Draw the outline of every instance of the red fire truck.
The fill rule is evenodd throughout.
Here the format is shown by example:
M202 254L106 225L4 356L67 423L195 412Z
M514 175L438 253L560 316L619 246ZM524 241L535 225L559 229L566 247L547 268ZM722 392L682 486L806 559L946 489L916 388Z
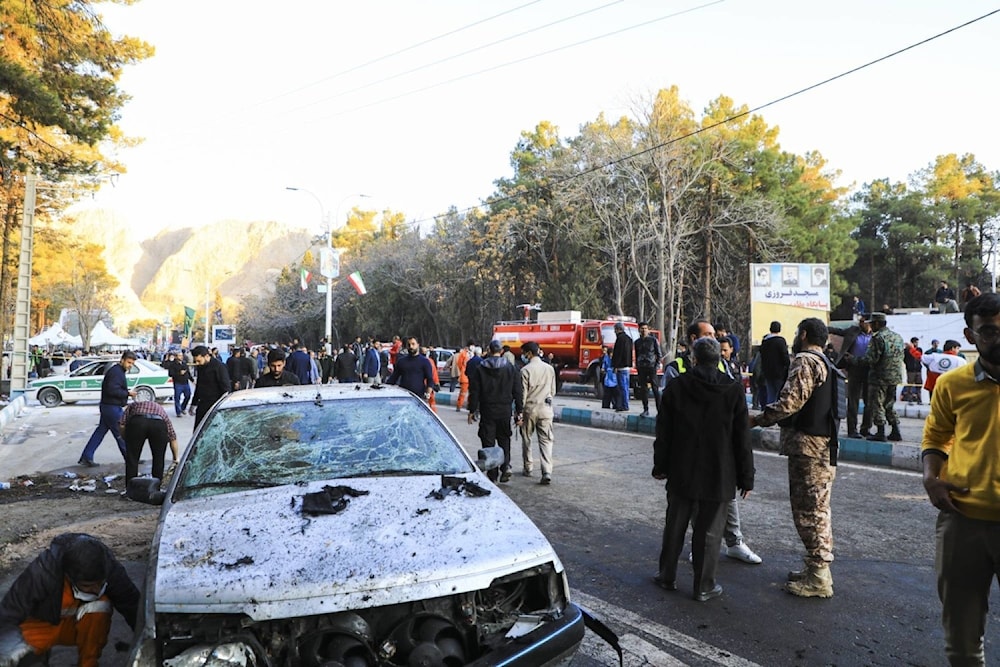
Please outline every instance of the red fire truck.
M614 346L616 335L613 327L620 322L633 340L639 337L638 328L635 318L612 316L602 319L583 319L579 311L538 312L536 320L499 321L493 328L493 338L509 346L515 354L519 354L522 343L530 341L537 342L546 356L552 352L559 387L565 382L591 385L598 398L604 393L599 369L604 346Z

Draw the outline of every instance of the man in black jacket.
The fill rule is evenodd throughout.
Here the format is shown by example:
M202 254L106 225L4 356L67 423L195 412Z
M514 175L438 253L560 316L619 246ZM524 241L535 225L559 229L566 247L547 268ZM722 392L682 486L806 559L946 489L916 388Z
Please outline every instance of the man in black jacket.
M504 462L500 471L490 470L488 475L492 481L506 482L510 481L511 455L510 450L512 431L511 423L512 417L511 406L514 405L514 417L516 425L521 426L523 410L523 389L518 370L503 357L503 344L495 340L489 344L489 355L469 373L469 409L468 424L474 423L478 415L480 422L478 433L483 449L498 444L504 452Z
M617 412L627 412L629 408L629 399L631 379L631 370L633 363L633 341L619 321L614 326L616 338L612 354L612 365L617 376L619 396Z
M652 387L655 407L659 410L660 396L659 385L656 373L657 367L663 356L657 338L650 334L650 328L647 322L639 322L639 337L634 343L635 360L637 369L636 392L638 398L642 401L643 411L640 416L649 417L648 404L648 387Z
M96 667L107 640L111 625L112 609L117 610L134 630L138 612L139 592L124 569L105 544L90 535L67 533L58 536L17 578L0 603L0 667L14 667L30 654L43 654L56 645L77 646L79 667Z
M100 420L81 455L78 464L90 467L97 466L93 459L97 449L107 433L111 431L124 460L126 451L126 444L119 430L119 421L129 397L134 397L136 393L128 388L127 374L135 363L136 355L132 350L126 350L118 363L111 365L105 372L102 381L100 404L99 403Z
M186 411L191 398L190 379L190 371L183 357L183 353L168 352L166 361L162 363L162 367L167 370L172 381L174 389L174 404L176 417L182 417Z
M196 388L191 403L196 410L194 428L198 426L212 406L223 396L229 392L232 386L229 374L225 366L215 357L210 354L208 349L204 345L195 347L192 351L195 363L198 367Z
M261 374L255 385L255 388L262 388L279 386L300 385L298 378L294 373L284 372L285 364L285 353L280 349L273 349L268 352L267 359L268 372Z
M692 343L694 367L670 382L664 391L656 426L652 477L667 481L668 505L656 584L668 590L676 590L676 571L688 524L693 520L692 557L694 572L694 600L705 601L721 595L722 587L716 583L715 578L729 502L734 499L736 489L744 499L754 487L754 467L748 429L748 413L743 387L718 369L720 354L718 340L703 336Z
M781 323L774 320L770 325L768 334L763 340L759 350L761 357L760 363L765 385L765 406L777 400L780 391L787 377L790 361L786 339L780 335Z

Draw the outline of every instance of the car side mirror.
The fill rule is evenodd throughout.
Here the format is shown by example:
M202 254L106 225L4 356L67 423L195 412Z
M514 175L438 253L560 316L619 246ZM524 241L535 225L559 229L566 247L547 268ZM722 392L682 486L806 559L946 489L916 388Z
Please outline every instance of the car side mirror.
M502 466L504 459L504 453L502 448L498 446L490 446L479 450L477 456L477 465L481 471L486 472L490 470L498 469Z
M128 481L126 492L126 496L135 501L153 505L162 505L166 494L160 488L161 480L157 478L139 477L135 477Z

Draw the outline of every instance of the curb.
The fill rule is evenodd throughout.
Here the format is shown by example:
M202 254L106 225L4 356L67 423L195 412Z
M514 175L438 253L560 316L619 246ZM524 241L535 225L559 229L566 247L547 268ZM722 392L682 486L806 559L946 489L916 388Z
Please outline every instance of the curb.
M26 397L22 394L11 400L0 412L0 432L2 432L10 422L17 418L26 407Z
M890 442L877 442L841 436L839 440L839 460L918 471L922 469L919 445ZM608 430L613 430L654 435L656 416L642 418L636 415L559 406L554 406L554 422ZM751 431L752 449L779 452L780 429L755 427ZM924 405L906 405L896 412L902 417L923 419L930 407ZM453 406L453 393L445 391L436 393L437 404Z

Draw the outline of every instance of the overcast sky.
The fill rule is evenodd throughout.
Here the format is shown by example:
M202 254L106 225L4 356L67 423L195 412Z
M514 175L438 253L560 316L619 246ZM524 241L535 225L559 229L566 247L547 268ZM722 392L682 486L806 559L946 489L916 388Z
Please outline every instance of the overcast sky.
M464 0L366 0L362 2L323 0L142 0L131 6L101 6L109 30L145 39L157 48L155 57L127 70L120 84L134 99L123 109L120 127L145 143L120 155L129 172L83 206L114 209L139 230L152 234L164 227L199 226L223 219L276 220L296 226L321 227L321 211L341 222L352 205L401 211L411 220L429 218L453 205L461 209L477 205L493 191L493 180L511 175L509 156L521 133L548 119L568 138L602 112L615 119L660 88L676 85L697 114L720 93L755 108L997 10L1000 1L844 0L835 3L794 0ZM781 147L799 154L818 149L842 175L837 185L854 186L879 178L901 180L945 153L973 153L990 170L1000 170L1000 134L997 130L999 13L901 54L761 111L766 123L779 126ZM285 190L288 185L310 190L316 197Z

